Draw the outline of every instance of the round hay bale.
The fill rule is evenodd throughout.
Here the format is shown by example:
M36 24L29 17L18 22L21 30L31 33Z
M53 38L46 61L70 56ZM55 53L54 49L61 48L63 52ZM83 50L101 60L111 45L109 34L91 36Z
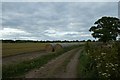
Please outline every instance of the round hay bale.
M54 50L57 51L61 50L63 48L62 45L58 44L57 43L54 47Z
M45 48L46 51L49 52L53 52L54 50L53 46L51 44L47 44Z

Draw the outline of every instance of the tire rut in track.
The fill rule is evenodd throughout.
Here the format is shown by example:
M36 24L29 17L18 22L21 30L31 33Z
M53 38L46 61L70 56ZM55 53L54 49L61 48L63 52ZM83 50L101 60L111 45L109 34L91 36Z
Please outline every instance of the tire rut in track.
M78 51L78 48L71 50L57 57L56 59L52 60L40 68L39 69L35 69L29 72L25 75L25 78L53 78L53 76L57 68L59 68L59 66L61 66L64 62L64 61L70 57L72 55Z
M78 60L81 50L80 48L75 54L70 60L70 61L67 65L65 69L65 71L63 70L59 70L62 72L55 73L57 74L53 76L56 78L77 78L77 70Z

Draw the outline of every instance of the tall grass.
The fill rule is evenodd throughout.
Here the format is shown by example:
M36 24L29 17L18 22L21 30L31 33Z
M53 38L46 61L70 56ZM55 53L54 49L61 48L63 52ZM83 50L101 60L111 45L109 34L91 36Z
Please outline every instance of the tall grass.
M77 74L78 78L91 79L96 79L98 75L97 73L96 66L95 68L96 63L89 57L91 56L88 56L85 50L82 50L79 57L79 60L77 68L78 76Z
M82 66L84 68L80 70L82 70L86 70L86 72L83 72L83 74L87 74L91 71L96 71L94 72L96 73L92 72L88 75L90 76L93 78L95 77L101 79L101 80L106 79L112 79L110 80L117 78L119 78L120 76L120 70L119 65L120 67L119 63L120 65L120 42L114 42L109 44L113 46L112 47L106 46L108 45L93 43L86 43L85 48L85 52L82 54L80 55L83 57L80 57L80 62L82 63L80 67ZM92 74L95 76L91 76L91 74ZM85 78L87 77L86 75ZM82 75L82 71L81 72ZM84 62L81 62L82 61ZM88 67L85 67L86 66ZM90 68L92 69L89 69Z

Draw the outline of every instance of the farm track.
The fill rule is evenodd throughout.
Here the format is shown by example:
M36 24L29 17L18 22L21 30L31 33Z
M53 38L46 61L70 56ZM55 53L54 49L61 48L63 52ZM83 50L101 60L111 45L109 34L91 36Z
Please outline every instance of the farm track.
M5 65L18 63L24 61L33 59L39 57L43 55L47 55L51 53L49 53L44 51L35 51L37 52L26 53L12 56L2 58L2 64Z
M39 69L35 69L29 72L25 75L25 78L66 78L64 77L68 78L72 78L70 77L75 78L76 76L77 70L76 72L77 61L79 56L80 50L81 52L80 48L76 48L76 49L71 50L63 54L56 58L57 59L52 60L40 68ZM67 60L71 61L66 64L68 65L64 65L66 60ZM66 70L65 72L63 67L67 67L65 68Z
M72 56L69 63L65 66L65 70L60 70L60 72L56 73L58 74L53 77L58 78L77 78L77 68L78 60L81 50L80 48L74 55L75 56Z

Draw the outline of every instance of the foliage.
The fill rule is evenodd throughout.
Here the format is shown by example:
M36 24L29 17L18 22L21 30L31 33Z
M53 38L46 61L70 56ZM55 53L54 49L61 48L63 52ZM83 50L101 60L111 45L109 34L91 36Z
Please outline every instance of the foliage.
M93 79L91 80L97 79L98 75L95 65L96 65L94 61L89 57L91 56L87 56L86 52L84 49L80 54L79 61L77 69L78 73L78 77L80 78L89 79Z
M98 20L94 23L95 25L90 28L89 31L91 32L92 31L93 32L92 35L94 38L97 38L101 41L106 42L112 40L113 41L114 40L115 41L117 36L120 34L120 20L118 18L112 17L102 17L102 18Z
M107 46L100 43L87 43L86 47L84 48L88 51L85 52L87 52L87 56L91 58L89 59L93 61L91 62L95 62L95 64L93 66L97 68L93 68L97 71L98 77L98 78L102 80L105 79L112 79L110 80L117 78L119 78L120 74L120 70L119 65L120 67L119 63L120 64L119 60L120 62L120 50L119 52L120 48L120 42L114 42L109 45L112 45L112 47Z

